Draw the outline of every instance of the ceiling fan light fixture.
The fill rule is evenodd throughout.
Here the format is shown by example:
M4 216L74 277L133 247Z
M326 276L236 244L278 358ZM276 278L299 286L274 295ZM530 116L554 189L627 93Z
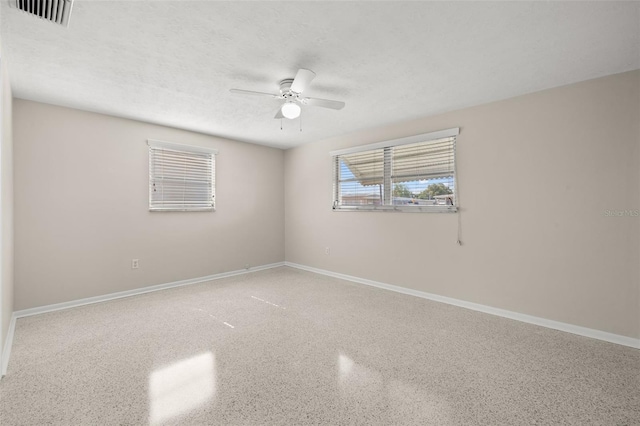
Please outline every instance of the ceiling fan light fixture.
M297 104L293 102L287 102L282 105L281 109L282 115L286 118L290 119L294 119L300 116L301 111L301 107Z

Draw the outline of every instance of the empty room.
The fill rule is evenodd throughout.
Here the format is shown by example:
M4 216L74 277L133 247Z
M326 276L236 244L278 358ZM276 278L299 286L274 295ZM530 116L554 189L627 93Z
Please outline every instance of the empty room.
M0 3L0 425L640 425L640 2L594 1L433 2L429 1L181 1L7 0Z

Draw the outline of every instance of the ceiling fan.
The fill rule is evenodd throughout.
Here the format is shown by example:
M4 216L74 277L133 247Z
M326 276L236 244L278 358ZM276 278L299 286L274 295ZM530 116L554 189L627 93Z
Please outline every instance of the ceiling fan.
M302 93L316 76L313 71L306 69L299 69L294 79L285 79L280 82L280 94L276 94L236 89L230 89L231 93L243 95L261 96L265 96L285 101L278 110L274 118L279 119L285 118L290 119L294 119L300 116L301 110L301 105L315 106L339 110L345 106L345 102L306 97L302 96Z

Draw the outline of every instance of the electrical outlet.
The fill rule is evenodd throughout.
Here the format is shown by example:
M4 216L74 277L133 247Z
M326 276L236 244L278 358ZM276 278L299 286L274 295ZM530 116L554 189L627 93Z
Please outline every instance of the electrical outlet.
M325 255L330 255L331 253L330 247L325 247Z
M246 263L248 264L245 264L245 269L248 270L250 269L250 264Z
M131 265L132 269L138 269L139 267L139 259L132 259L132 263Z

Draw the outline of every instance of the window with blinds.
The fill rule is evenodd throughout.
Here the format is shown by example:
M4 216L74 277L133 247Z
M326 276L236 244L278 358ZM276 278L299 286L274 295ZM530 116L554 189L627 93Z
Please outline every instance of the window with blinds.
M215 206L215 157L217 150L158 141L149 140L149 211L213 211Z
M334 167L334 175L333 206L334 210L390 210L436 212L457 212L455 148L459 128L431 133L332 152Z

